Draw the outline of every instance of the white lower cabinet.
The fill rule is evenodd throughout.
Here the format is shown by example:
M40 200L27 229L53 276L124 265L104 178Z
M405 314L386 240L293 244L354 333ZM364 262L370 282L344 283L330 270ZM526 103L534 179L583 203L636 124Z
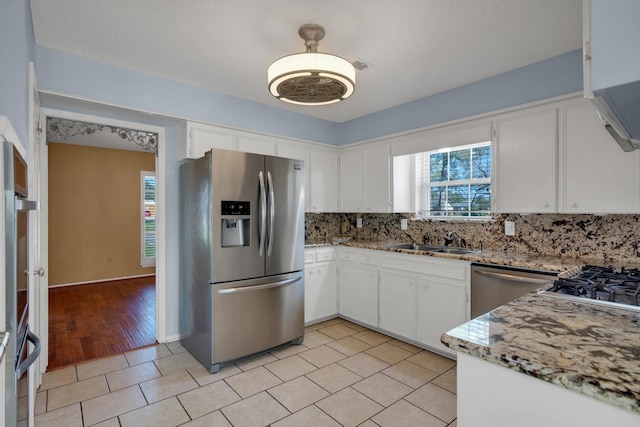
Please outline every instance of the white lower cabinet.
M466 282L449 281L431 276L421 275L418 279L417 293L418 315L418 342L451 355L456 353L442 344L440 338L442 334L468 321L468 287Z
M418 280L418 275L399 271L380 268L380 328L412 340L417 340L418 308L417 298Z
M348 262L340 262L339 271L339 279L340 289L339 300L340 314L367 325L374 327L378 327L378 268L374 266L364 265Z
M317 249L305 249L305 323L312 323L333 317L337 314L337 280L335 254L335 249L331 248L321 248Z

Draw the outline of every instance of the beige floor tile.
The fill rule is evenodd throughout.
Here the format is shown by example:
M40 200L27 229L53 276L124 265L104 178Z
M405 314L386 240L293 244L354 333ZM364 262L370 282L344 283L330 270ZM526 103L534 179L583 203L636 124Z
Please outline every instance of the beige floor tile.
M358 426L359 427L379 427L377 424L370 420L368 420Z
M276 358L281 359L286 358L304 351L307 351L309 348L302 344L300 345L290 345L273 350L271 352Z
M166 343L167 348L174 354L178 354L187 351L187 349L181 345L180 341L172 341L174 342L170 342Z
M228 421L221 411L217 410L200 418L194 420L181 426L182 427L233 427Z
M386 407L401 399L407 395L414 391L414 389L381 373L377 373L351 386L355 389L378 403Z
M383 361L392 365L401 361L413 355L413 353L396 346L392 345L388 343L384 343L366 351L366 353L375 357Z
M35 407L34 414L36 415L40 415L46 412L47 396L47 391L43 391L41 392L37 392L36 394Z
M50 411L75 403L81 402L95 397L109 393L109 390L104 376L100 376L77 382L56 388L48 390L47 410Z
M299 356L319 368L323 367L336 362L345 358L345 355L331 348L326 345L321 345L305 352L299 354Z
M457 400L456 395L444 389L430 383L423 386L409 395L405 397L405 400L428 412L434 416L448 423L457 418L456 413Z
M235 375L225 380L242 398L245 398L252 395L280 384L282 381L264 367L260 366L252 370Z
M327 327L321 323L315 323L317 324L310 325L305 327L305 334L316 330L324 328L325 327Z
M343 323L343 325L350 327L350 328L360 332L363 331L367 330L367 328L355 323L345 320Z
M401 348L405 350L409 351L414 354L421 352L423 349L419 347L413 345L397 339L394 339L388 342L391 344Z
M425 350L407 359L409 361L416 364L435 372L439 374L444 372L455 366L455 361L434 353Z
M186 369L191 375L198 383L201 386L215 382L237 374L243 372L234 364L223 367L218 373L212 374L205 368L201 365L199 365Z
M130 366L132 366L172 355L171 351L163 344L160 344L149 347L146 347L141 349L135 350L125 353L125 356Z
M193 419L201 417L206 414L210 413L230 404L241 400L240 396L224 381L218 381L213 383L185 393L178 396L180 402L186 410L189 416Z
M309 427L340 427L340 425L334 420L315 406L311 405L302 410L291 415L273 424L272 427L302 427L300 426Z
M93 425L90 427L121 427L120 421L119 421L118 417L115 417Z
M376 346L391 340L392 338L383 334L370 330L365 330L353 335L353 337L373 346Z
M173 397L141 408L127 413L120 416L120 422L122 427L173 427L190 421L189 417L183 408L175 397Z
M356 330L344 325L344 323L338 323L340 324L335 324L324 328L318 331L336 340L358 333Z
M318 407L345 427L355 427L383 409L383 407L367 397L353 389L348 387L316 403Z
M438 376L437 373L422 367L406 360L404 360L382 371L385 374L415 389L416 389L422 386Z
M330 342L335 341L332 338L318 331L314 331L305 333L304 340L304 345L310 349L326 344Z
M270 389L268 393L275 398L286 408L291 412L296 412L303 408L329 396L328 392L307 378L305 377L300 377L293 380Z
M170 375L164 376L141 383L140 386L145 397L149 403L152 403L198 388L198 384L193 379L186 370L180 371Z
M362 377L365 378L388 367L389 364L365 353L359 353L355 355L338 362L339 364L356 373Z
M267 426L291 414L285 408L266 392L260 393L221 409L221 411L231 423L235 427L250 427Z
M146 406L147 403L138 386L136 385L88 400L82 402L82 411L84 423L87 426L100 422L125 413L141 407Z
M444 427L446 424L442 421L409 403L404 400L400 400L388 408L373 417L372 420L378 425L382 427L413 427L417 426L426 427Z
M457 371L454 367L433 380L431 382L457 395Z
M155 360L154 362L156 366L162 375L168 375L200 364L191 354L187 352L181 353Z
M453 423L448 424L448 426L446 427L457 427L457 419L452 422Z
M349 336L333 342L327 343L326 345L346 355L347 356L351 356L358 353L371 348L369 344Z
M38 390L41 391L69 384L77 381L77 377L76 373L75 366L68 367L47 372L43 375L42 379L42 383Z
M260 355L258 355L235 363L242 371L248 371L255 368L278 360L275 356L270 353L265 353Z
M118 355L80 364L76 366L77 373L79 381L129 367L126 359L123 354Z
M144 363L120 370L108 373L106 377L110 390L113 391L117 390L155 378L162 376L153 362L149 361L149 362Z
M35 425L39 427L82 427L83 425L80 403L75 403L46 413L35 417Z
M306 377L310 379L331 393L334 393L347 387L361 380L363 378L353 372L338 364L332 364L320 369L306 375Z
M264 367L277 376L283 381L288 381L311 372L318 368L297 355L295 355L290 357L273 362L266 365Z
M321 324L325 327L326 327L342 323L344 323L344 319L337 317L336 318L330 319L322 322Z

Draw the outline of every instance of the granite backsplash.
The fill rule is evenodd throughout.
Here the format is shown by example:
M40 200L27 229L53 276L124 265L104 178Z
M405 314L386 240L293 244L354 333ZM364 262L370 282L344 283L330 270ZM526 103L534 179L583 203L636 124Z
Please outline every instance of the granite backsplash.
M468 246L476 248L482 244L486 250L526 253L534 255L608 259L620 261L628 260L635 263L640 262L640 215L603 215L537 214L533 215L495 214L492 220L482 221L450 221L414 219L414 214L377 214L331 213L320 214L306 213L305 236L307 242L318 242L335 237L350 237L355 240L411 242L442 245L447 232L454 231L465 240ZM505 236L504 231L504 221L515 221L516 236ZM408 218L408 230L401 230L400 225L403 218ZM363 228L356 228L356 218L363 218Z

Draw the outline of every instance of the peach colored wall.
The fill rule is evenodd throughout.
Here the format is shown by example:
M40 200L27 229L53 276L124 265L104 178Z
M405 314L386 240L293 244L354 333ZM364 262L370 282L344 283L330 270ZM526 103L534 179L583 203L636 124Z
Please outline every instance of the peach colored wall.
M140 171L155 171L155 154L149 153L108 149L57 143L49 143L49 284L54 285L104 280L155 273L155 268L140 268L141 234Z

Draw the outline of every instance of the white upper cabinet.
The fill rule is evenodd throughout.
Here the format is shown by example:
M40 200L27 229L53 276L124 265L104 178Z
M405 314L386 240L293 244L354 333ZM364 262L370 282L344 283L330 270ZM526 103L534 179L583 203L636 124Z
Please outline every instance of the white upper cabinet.
M386 213L391 211L391 194L390 143L372 143L353 148L343 149L340 154L340 207L342 212Z
M338 155L336 150L331 149L309 148L309 164L308 168L309 172L309 212L337 212Z
M542 110L535 110L527 113L504 117L496 121L494 188L494 211L502 213L556 213L557 163L557 108Z
M564 135L561 153L561 174L563 185L561 189L561 211L568 213L637 213L640 209L640 151L624 152L604 128L594 108L588 101L582 99L576 102L568 104L564 109Z
M345 149L340 152L340 210L343 212L363 212L363 151L361 147L355 147L357 148Z
M214 149L237 150L237 135L233 131L222 128L191 122L187 122L178 127L177 160L192 159L203 157L206 152Z

